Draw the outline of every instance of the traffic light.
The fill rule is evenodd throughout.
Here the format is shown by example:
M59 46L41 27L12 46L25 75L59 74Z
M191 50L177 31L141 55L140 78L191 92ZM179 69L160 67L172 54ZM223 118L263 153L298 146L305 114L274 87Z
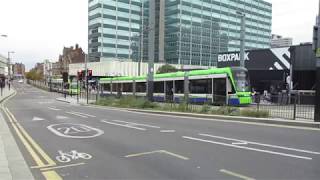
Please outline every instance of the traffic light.
M63 80L63 82L68 82L68 73L67 72L63 72L62 74Z
M312 48L314 52L316 52L318 47L317 48L318 41L318 37L319 39L318 34L319 36L318 32L319 34L318 29L319 29L318 26L314 26L313 29L313 39Z
M78 80L81 81L83 80L83 72L81 71L76 72L79 74L77 74L78 76Z
M92 77L92 70L88 70L88 77Z

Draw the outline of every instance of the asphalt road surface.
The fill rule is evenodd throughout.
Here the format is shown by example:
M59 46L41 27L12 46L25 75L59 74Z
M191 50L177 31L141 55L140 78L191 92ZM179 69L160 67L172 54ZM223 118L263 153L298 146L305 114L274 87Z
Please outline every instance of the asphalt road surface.
M198 180L205 179L263 179L267 180L272 179L313 179L318 180L320 176L320 130L278 127L192 118L140 113L104 107L93 107L74 105L56 101L57 94L45 92L25 84L14 84L18 94L6 103L6 113L11 116L7 120L19 146L36 179L135 179L139 180L168 179L179 179L183 180L192 179Z

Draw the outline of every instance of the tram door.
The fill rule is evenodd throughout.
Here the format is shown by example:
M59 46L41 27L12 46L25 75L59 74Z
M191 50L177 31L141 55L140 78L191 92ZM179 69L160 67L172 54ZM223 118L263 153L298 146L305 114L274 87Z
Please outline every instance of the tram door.
M173 102L174 95L173 91L174 93L173 81L165 81L165 101L168 102Z
M226 79L224 78L219 78L217 79L213 79L213 104L218 105L225 105L226 103L226 84Z

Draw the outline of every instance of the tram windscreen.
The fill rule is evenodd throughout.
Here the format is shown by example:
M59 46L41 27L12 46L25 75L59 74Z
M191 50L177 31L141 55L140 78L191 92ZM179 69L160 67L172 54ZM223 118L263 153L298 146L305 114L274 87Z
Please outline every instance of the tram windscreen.
M235 84L237 87L236 86L237 90L237 91L242 92L246 92L251 91L250 87L250 83L249 79L248 72L243 70L233 70L234 80L235 78Z

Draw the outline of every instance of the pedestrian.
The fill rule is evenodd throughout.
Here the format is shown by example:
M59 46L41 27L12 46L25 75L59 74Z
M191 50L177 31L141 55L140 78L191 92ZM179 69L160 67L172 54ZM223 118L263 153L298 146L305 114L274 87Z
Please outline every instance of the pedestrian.
M10 81L8 81L8 86L10 92L11 85Z

